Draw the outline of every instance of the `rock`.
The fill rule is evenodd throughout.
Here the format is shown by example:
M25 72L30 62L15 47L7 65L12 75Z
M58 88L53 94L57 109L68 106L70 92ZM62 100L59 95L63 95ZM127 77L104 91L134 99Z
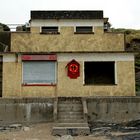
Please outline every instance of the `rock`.
M109 130L111 130L111 127L98 127L100 128L96 128L92 129L93 132L96 131Z
M62 136L60 140L74 140L72 136L70 135L66 135Z
M24 126L23 129L23 131L29 131L31 129L28 127Z
M140 129L136 127L123 127L121 128L120 129L121 132L125 132L138 131Z
M16 128L14 129L18 128L21 128L23 126L20 124L13 124L8 126L10 127L8 128Z
M4 127L0 127L0 131L4 130Z
M95 128L91 130L92 134L92 136L110 136L111 134L111 128L109 127L98 127L100 128Z
M57 136L54 136L56 137L52 140L61 140L61 137Z

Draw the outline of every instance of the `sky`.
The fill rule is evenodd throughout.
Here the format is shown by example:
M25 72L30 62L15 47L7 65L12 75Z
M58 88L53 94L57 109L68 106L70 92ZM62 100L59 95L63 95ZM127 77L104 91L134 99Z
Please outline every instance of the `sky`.
M104 17L109 17L109 21L111 24L113 28L123 28L136 29L140 29L140 0L0 0L0 22L6 24L24 24L29 21L30 17L30 11L33 10L103 10L104 12Z

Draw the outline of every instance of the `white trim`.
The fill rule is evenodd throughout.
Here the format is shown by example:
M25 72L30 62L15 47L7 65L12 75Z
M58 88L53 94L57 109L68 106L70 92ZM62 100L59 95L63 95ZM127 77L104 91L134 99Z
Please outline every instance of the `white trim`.
M104 23L102 19L84 19L86 20L78 19L61 19L59 20L55 19L57 20L53 19L55 20L47 19L49 20L45 19L40 20L34 19L32 19L31 23L31 27L35 27L46 26L61 26L59 27L64 26L99 26L103 27L104 25Z
M82 72L83 76L83 86L85 83L85 62L83 62L83 74Z
M58 62L71 61L73 59L75 59L77 61L134 61L134 54L126 53L58 53L57 56L58 60L57 58Z
M76 31L76 27L78 26L74 26L74 34Z
M3 55L3 62L16 62L16 58L15 54L6 54L8 55Z
M87 26L92 27L92 31L94 34L94 26L89 26L91 25L84 26L80 25L78 26L74 26L74 32L76 32L76 27L81 27L79 26L85 27L89 27Z
M42 33L42 26L40 26L40 33Z

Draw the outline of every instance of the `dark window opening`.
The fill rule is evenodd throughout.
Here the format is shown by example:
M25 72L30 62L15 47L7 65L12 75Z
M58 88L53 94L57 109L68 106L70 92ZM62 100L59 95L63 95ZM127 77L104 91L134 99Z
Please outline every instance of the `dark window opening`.
M55 26L49 27L44 26L44 27L41 28L41 33L44 34L58 34L59 32L58 31L58 27L53 27Z
M76 27L76 33L93 33L93 29L92 26L79 26L81 27Z
M114 69L115 69L114 67L115 63L113 62L85 62L85 84L88 85L94 85L92 84L99 85L110 85L115 84L115 74Z

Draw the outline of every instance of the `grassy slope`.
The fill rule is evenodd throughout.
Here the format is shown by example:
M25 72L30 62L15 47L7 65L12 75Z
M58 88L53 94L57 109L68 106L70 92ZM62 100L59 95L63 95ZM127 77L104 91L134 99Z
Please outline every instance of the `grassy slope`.
M124 32L126 35L126 50L138 52L137 53L135 57L135 67L136 83L136 91L140 91L140 30L128 29L112 29L113 32ZM139 43L133 44L132 41L134 40L138 40Z

